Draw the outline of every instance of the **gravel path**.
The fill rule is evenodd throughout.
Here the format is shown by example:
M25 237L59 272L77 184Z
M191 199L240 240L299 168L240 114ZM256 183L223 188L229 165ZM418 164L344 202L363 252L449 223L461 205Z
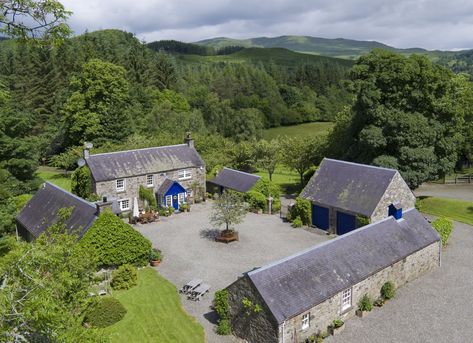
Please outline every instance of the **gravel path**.
M427 183L422 185L417 189L414 192L416 196L431 196L438 197L459 199L473 201L473 184L431 184Z
M471 322L473 315L473 299L470 295L473 282L473 227L460 223L456 223L447 249L443 251L442 260L442 266L431 273L421 277L399 289L395 298L380 309L375 308L369 316L364 318L354 318L347 321L345 330L338 336L332 337L325 341L332 343L378 342L415 343L435 342L456 343L472 342L473 326Z
M223 337L215 335L214 328L215 316L210 307L214 292L229 285L245 272L290 255L327 240L329 236L312 230L294 229L287 223L282 222L277 215L269 215L248 213L245 222L238 226L240 241L228 244L216 243L213 239L215 231L210 225L208 220L211 207L211 203L192 205L192 212L179 214L166 218L162 218L159 222L145 225L137 225L136 228L152 241L154 246L162 250L164 255L164 260L158 268L159 273L179 288L188 281L194 278L199 278L212 286L211 292L201 302L193 302L182 296L182 302L185 308L191 315L195 316L204 327L208 342L238 342L237 338L230 336Z

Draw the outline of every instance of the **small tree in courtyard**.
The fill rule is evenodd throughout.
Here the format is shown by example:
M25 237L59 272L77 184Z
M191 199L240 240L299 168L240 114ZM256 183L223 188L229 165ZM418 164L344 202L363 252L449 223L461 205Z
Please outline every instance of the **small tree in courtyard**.
M242 222L247 212L247 205L243 202L241 198L238 194L231 192L225 191L214 203L210 220L211 223L219 227L225 224L225 232L229 232L232 231L231 226Z

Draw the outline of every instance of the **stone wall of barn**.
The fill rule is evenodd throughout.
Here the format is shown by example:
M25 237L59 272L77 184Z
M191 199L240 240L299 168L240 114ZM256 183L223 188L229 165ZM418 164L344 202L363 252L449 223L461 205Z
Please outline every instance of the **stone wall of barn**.
M253 342L278 343L278 324L261 297L252 284L248 277L244 276L239 279L227 288L229 295L230 314L232 330L235 335L244 339L251 343ZM261 311L257 313L249 311L243 306L243 298L249 299L253 304L257 304L261 307Z
M94 184L94 188L97 195L101 197L106 195L110 199L122 200L123 199L130 199L130 206L133 206L133 197L139 197L139 189L140 185L146 186L147 175L151 174L146 174L137 176L124 178L125 180L125 190L121 192L117 192L116 187L116 180L97 182ZM178 174L179 170L173 170L164 172L154 173L154 183L152 188L154 193L155 193L163 181L167 178L174 180L178 182L187 189L190 189L192 184L197 181L202 188L203 194L200 196L205 196L205 189L206 185L205 180L206 175L205 172L205 168L195 167L191 168L183 168L191 171L191 179L179 180ZM140 206L142 205L140 201Z
M423 249L388 267L352 286L352 306L345 311L341 311L341 291L322 303L304 311L292 318L287 320L276 329L273 326L271 313L267 309L258 315L247 317L242 312L241 300L244 296L262 305L262 300L244 277L228 287L232 312L232 322L234 333L252 343L267 342L290 343L298 343L303 342L310 336L327 330L327 326L331 324L334 319L341 319L345 321L354 316L360 300L366 293L374 300L380 297L380 290L384 283L388 281L394 282L397 288L431 270L440 265L440 242L436 242ZM302 317L309 312L310 324L308 329L302 330ZM273 336L277 334L277 339Z
M395 176L386 190L381 200L373 213L371 217L371 223L384 219L388 216L388 205L398 202L402 205L404 211L411 208L414 208L416 199L413 193L399 173L400 172L396 172Z

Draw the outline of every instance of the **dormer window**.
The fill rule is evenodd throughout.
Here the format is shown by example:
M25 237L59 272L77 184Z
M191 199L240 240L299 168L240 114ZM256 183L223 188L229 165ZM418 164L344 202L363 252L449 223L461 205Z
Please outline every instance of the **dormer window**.
M154 176L152 175L147 175L146 178L146 184L148 187L152 187L154 184Z
M183 169L185 170L180 170L178 173L178 179L181 180L186 180L191 178L191 171L189 170Z
M117 179L116 182L116 188L117 192L121 192L125 191L125 180L123 179Z

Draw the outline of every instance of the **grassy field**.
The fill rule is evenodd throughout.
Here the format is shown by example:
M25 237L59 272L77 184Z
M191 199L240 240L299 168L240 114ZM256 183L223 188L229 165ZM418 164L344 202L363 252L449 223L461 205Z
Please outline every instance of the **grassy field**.
M168 281L162 277L153 268L146 268L138 271L138 285L129 290L114 292L114 296L123 304L127 311L123 320L103 330L109 338L111 343L138 343L172 342L188 343L205 342L204 330L196 320L188 315L182 307L176 288Z
M283 166L278 166L275 171L275 172L272 176L272 180L275 184L280 186L283 194L292 194L300 191L300 184L299 175L295 172ZM259 170L256 174L260 176L269 180L269 177L267 172L263 170Z
M273 128L268 129L263 131L263 138L268 140L269 139L277 138L279 136L300 136L327 135L329 131L333 126L334 124L330 122L315 122L311 123L308 123L290 126L284 126Z
M67 174L63 171L55 168L49 167L40 167L38 170L38 176L45 181L48 181L68 191L72 190L71 189L71 185L70 174Z
M432 197L425 197L417 200L417 206L420 211L429 214L437 216L442 216L450 219L456 221L468 224L473 226L473 202L466 201L462 200L451 199Z

